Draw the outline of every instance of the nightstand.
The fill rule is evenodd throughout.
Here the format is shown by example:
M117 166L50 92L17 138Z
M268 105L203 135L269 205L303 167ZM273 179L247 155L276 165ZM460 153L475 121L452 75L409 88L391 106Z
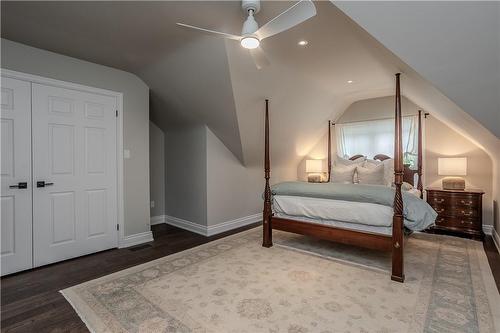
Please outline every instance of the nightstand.
M427 188L427 203L439 214L435 222L435 226L431 227L429 231L441 232L446 233L460 235L482 240L485 237L482 229L482 197L484 191L477 189L453 190L446 190L438 188Z

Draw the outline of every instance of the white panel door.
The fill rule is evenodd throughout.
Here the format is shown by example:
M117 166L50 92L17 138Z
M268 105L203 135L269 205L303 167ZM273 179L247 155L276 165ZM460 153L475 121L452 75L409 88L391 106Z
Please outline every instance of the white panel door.
M32 267L32 193L31 170L31 82L2 77L1 82L1 189L1 274L3 275L27 269Z
M118 237L117 226L116 119L116 101L114 97L61 88L33 83L32 95L33 149L33 203L34 267L82 255L116 247Z

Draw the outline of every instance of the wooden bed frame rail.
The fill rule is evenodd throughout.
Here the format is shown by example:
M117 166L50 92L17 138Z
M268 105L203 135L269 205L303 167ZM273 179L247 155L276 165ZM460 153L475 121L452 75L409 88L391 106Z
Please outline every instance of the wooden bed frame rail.
M394 163L395 185L394 210L392 228L392 235L385 235L317 224L282 218L274 217L272 212L271 193L269 181L270 177L269 134L269 99L265 101L265 160L264 164L265 182L263 219L263 247L272 247L272 230L275 229L299 234L312 236L326 240L378 250L392 252L392 268L391 279L398 282L404 282L404 234L403 201L401 187L404 180L410 176L403 163L401 95L400 86L400 72L395 75L396 82L395 105L395 128ZM411 170L411 178L417 172L419 176L417 188L422 191L422 148L421 111L419 111L418 118L418 170ZM329 121L328 136L328 167L331 171L332 162L331 157L331 121ZM381 160L387 155L379 156ZM330 170L328 176L328 181L330 181Z

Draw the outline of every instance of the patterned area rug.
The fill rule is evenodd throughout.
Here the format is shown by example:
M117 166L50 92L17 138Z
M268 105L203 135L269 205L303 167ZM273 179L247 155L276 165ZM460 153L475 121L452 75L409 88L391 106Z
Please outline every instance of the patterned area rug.
M290 333L365 332L500 332L499 319L500 299L481 243L464 239L424 234L411 235L406 244L405 255L406 283L391 282L387 269L387 256L341 247L334 244L282 232L274 232L275 246L268 249L261 247L261 229L257 228L63 290L63 294L92 332L286 332Z

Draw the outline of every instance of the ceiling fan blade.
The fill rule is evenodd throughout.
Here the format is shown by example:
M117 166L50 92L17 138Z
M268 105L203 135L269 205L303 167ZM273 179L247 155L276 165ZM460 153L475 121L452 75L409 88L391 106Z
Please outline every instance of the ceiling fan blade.
M215 31L198 27L181 23L177 23L177 25L186 28L194 29L212 35L217 35L215 36L231 39L240 41L241 37L242 36L239 36L222 32Z
M259 70L270 65L270 63L263 50L259 47L254 49L250 49L249 51L253 59L256 66Z
M316 10L315 6L311 0L301 0L268 22L259 29L255 33L261 40L268 37L272 36L281 32L289 29L295 26L316 15Z

